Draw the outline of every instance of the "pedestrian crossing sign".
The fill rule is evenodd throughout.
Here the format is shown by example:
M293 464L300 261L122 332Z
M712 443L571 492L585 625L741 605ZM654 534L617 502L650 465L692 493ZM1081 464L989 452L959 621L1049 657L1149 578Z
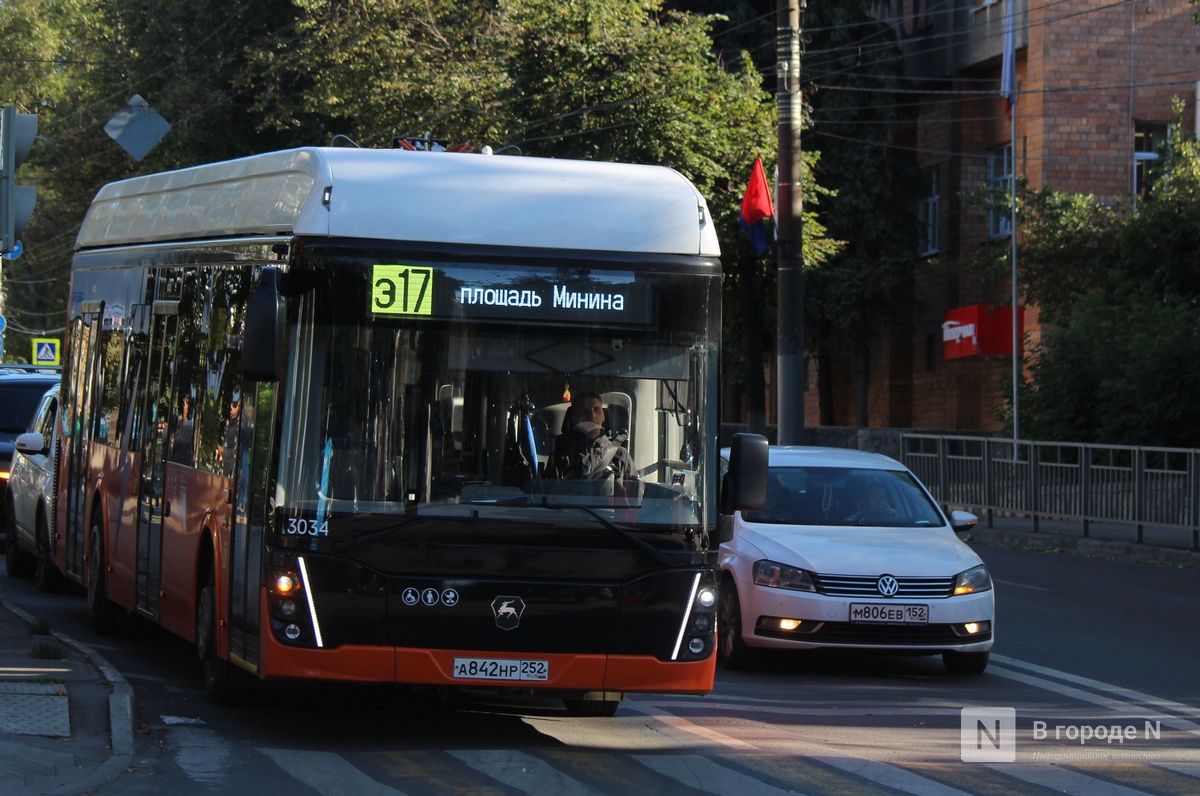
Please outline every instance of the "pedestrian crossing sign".
M41 366L59 366L61 363L60 340L55 338L33 338L32 342L33 352L33 364Z

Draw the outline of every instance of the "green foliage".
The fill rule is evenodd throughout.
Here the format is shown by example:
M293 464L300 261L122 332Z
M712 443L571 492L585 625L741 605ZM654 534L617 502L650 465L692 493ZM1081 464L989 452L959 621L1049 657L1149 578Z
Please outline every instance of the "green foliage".
M30 168L39 168L39 202L26 236L26 255L3 266L9 308L8 356L29 350L21 332L53 334L62 328L74 234L96 189L111 180L293 146L329 144L338 133L363 146L388 146L393 136L423 134L532 155L638 162L671 166L693 181L708 201L723 248L730 291L747 275L760 295L753 318L768 345L774 326L773 258L754 256L735 223L750 166L757 155L773 173L775 144L774 102L744 45L771 54L772 23L750 4L691 0L543 0L261 0L255 3L65 0L50 5L35 0L13 0L0 4L0 31L7 41L0 90L40 114L43 141L33 148ZM173 126L142 162L135 162L103 132L103 126L136 92ZM804 261L814 268L838 246L825 238L812 175L818 161L812 146L806 150ZM719 23L735 33L714 43L713 26ZM766 45L745 37L760 30Z
M910 322L914 308L910 293L911 265L916 248L915 189L918 183L914 160L894 140L900 120L893 92L903 62L893 28L877 18L875 4L866 0L810 4L803 20L812 37L804 61L804 81L821 87L808 97L815 123L805 146L820 148L821 159L815 180L831 191L817 209L817 217L825 224L831 239L846 242L822 264L811 262L806 265L806 340L830 368L859 367L870 344L889 329L903 328ZM865 406L860 405L857 418L834 418L823 413L822 423L866 423ZM823 406L831 406L828 381L822 378Z
M1200 147L1176 129L1169 149L1163 151L1148 194L1131 207L1102 206L1091 197L1067 195L1047 190L1022 192L1018 219L1020 226L1019 276L1028 301L1036 304L1047 327L1030 363L1031 381L1021 389L1021 435L1027 438L1151 446L1200 447L1200 429L1193 421L1200 408Z

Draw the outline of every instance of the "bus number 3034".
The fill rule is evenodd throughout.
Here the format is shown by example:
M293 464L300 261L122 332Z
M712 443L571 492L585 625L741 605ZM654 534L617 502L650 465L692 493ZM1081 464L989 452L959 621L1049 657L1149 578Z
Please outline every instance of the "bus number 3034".
M305 535L310 536L329 535L328 520L307 519L297 518L288 518L284 532L289 535Z

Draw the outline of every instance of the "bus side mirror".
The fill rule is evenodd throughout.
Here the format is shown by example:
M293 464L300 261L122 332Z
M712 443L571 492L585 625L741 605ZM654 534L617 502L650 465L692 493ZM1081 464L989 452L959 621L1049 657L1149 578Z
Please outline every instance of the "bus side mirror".
M285 326L286 316L284 300L279 290L278 269L271 266L263 267L261 281L248 302L242 355L241 359L243 373L246 379L258 381L277 382L281 380L286 369L283 355L285 347Z
M768 440L761 435L740 433L734 436L730 449L729 469L724 481L722 514L731 514L735 511L760 511L766 499L769 450Z

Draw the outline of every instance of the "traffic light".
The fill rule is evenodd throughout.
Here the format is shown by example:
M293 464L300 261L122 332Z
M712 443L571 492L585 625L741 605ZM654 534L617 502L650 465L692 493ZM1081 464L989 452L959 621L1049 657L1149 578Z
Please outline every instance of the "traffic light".
M15 182L16 174L36 136L37 128L37 115L19 113L14 106L5 106L0 117L0 253L12 252L32 213L36 199L36 189L31 186L18 186Z

